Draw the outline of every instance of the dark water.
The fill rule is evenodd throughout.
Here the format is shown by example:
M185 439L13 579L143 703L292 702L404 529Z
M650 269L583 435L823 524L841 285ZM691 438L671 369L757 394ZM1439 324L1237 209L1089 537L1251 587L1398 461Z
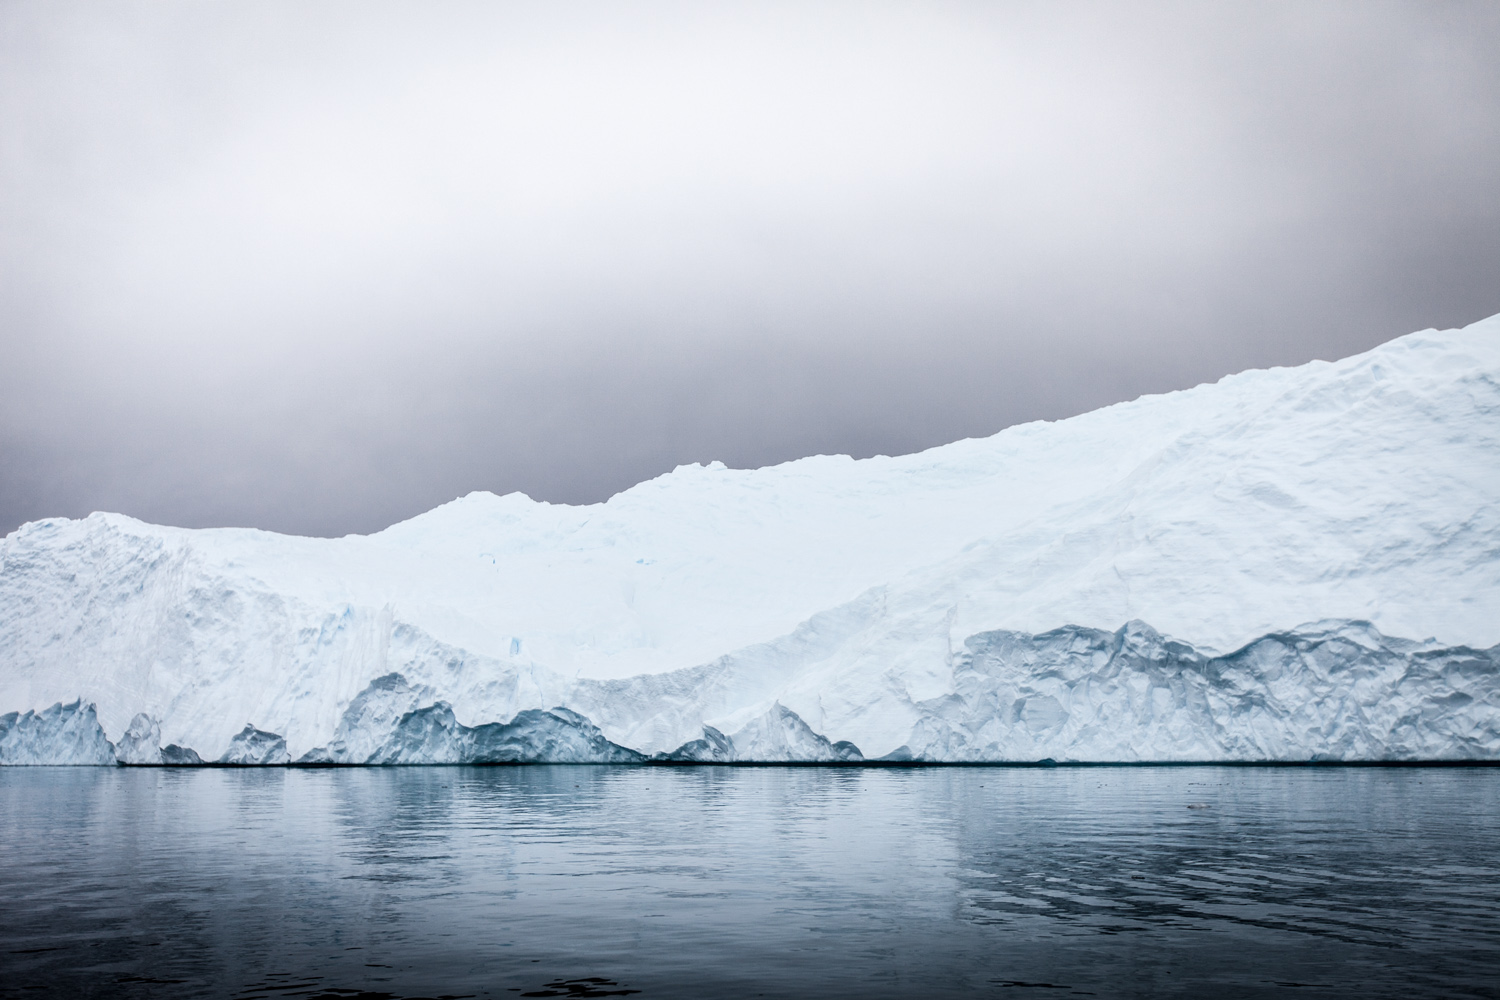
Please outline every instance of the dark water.
M1500 769L916 769L522 767L295 770L0 769L0 997L213 997L823 997L1500 996Z

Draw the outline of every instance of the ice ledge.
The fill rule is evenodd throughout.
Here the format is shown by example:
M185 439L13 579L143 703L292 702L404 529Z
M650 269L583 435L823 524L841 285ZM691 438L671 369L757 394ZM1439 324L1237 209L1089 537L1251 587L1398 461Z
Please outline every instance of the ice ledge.
M1445 647L1384 636L1368 622L1335 620L1266 635L1233 652L1212 656L1135 620L1112 632L1071 625L1038 635L1001 629L972 635L954 660L947 694L910 704L915 720L905 745L873 762L853 743L815 730L794 711L775 700L729 735L704 724L701 737L652 757L610 741L588 717L565 706L525 709L508 721L462 726L450 706L395 672L374 679L350 704L328 744L295 761L304 765L563 763L1016 763L1039 762L1114 763L1500 761L1500 648ZM159 747L160 727L149 715L137 715L117 744L109 742L92 705L80 701L0 717L0 765L60 764L185 766L205 764L189 747ZM270 766L292 764L283 736L247 724L215 765Z

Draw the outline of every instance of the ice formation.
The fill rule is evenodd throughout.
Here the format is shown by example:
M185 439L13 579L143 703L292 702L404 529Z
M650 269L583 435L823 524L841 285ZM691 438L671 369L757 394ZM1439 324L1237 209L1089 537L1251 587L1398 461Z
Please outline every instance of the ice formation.
M118 763L144 766L165 764L165 760L161 746L159 724L147 714L139 713L132 720L126 731L114 748L114 754Z
M75 701L70 704L57 703L41 711L13 712L0 716L0 765L98 765L115 763L114 747L107 739L97 720L95 706Z
M1500 316L1458 331L1416 333L1344 361L1242 373L1219 382L896 458L817 457L754 471L688 465L593 506L569 507L476 493L374 535L312 540L243 529L177 530L110 514L29 523L0 542L0 709L0 763L315 764L669 760L715 762L1276 760L1500 757L1500 328Z
M247 723L243 729L232 738L228 747L218 760L220 764L240 766L260 766L286 764L291 762L285 739L279 734L260 730Z

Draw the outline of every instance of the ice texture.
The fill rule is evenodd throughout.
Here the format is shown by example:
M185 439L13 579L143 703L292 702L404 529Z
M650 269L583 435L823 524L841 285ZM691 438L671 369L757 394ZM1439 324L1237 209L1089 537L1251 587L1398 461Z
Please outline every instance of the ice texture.
M138 713L131 721L130 725L115 747L115 758L117 763L128 766L202 766L205 762L193 749L171 744L165 747L160 747L160 725L156 719L144 713ZM238 764L254 764L258 761L246 757L231 762Z
M310 750L296 761L300 764L373 764L630 763L642 761L645 756L611 742L585 717L560 706L549 711L530 709L521 711L506 723L493 722L472 727L462 725L447 702L421 704L425 692L410 685L399 672L378 677L349 704L328 747Z
M814 731L794 712L776 702L765 714L753 718L731 737L710 726L704 726L702 737L688 742L670 753L658 754L656 759L669 762L726 764L731 763L856 763L865 760L858 747L847 741L832 742Z
M170 744L161 750L161 765L166 766L198 766L204 763L201 757L194 750L174 744Z
M406 714L366 763L378 764L609 763L637 763L644 755L609 742L587 719L564 708L522 710L508 723L491 723L471 728L458 723L449 704L441 703Z
M37 718L73 699L125 761L184 763L190 754L228 763L529 759L611 759L612 747L635 754L702 761L1066 760L1497 758L1494 648L1500 633L1500 316L1460 330L1411 334L1349 359L1267 370L894 458L822 456L753 471L688 465L594 505L569 507L477 492L368 537L299 538L246 529L190 530L149 525L114 513L30 523L0 541L0 708L5 708L3 760L115 760L39 733Z
M705 725L702 737L684 744L673 752L660 755L659 759L673 762L721 764L735 762L734 746L730 739L713 727Z
M157 721L145 713L138 713L132 720L130 725L115 746L116 759L121 764L142 766L160 765L164 762L160 741L160 727Z
M103 765L115 763L115 748L108 740L98 721L94 705L76 700L69 704L57 703L41 711L11 712L0 717L0 765Z
M1500 646L1485 650L1442 648L1386 637L1365 622L1330 622L1266 636L1229 655L1211 657L1136 620L1113 632L1070 626L1039 635L999 630L970 637L956 663L951 693L917 706L922 715L906 748L915 759L951 761L1023 760L1092 761L1271 761L1468 760L1492 758L1500 746Z
M283 765L291 762L285 739L279 734L260 730L248 723L232 740L230 745L218 760L220 764L247 766Z
M813 731L797 713L776 702L767 713L754 718L727 739L731 751L729 759L738 762L776 763L791 762L827 763L861 761L863 757L858 748L848 741L831 742L827 737Z
M298 759L298 763L349 764L367 764L386 741L393 735L404 717L422 706L424 692L412 687L400 673L390 673L374 679L350 704L343 714L328 747L310 750Z

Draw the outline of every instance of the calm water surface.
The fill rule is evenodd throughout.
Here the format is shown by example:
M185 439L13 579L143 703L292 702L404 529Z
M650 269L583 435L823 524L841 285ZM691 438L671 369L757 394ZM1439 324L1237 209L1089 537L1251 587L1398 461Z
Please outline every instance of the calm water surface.
M304 770L0 768L0 997L402 997L821 997L1500 996L1500 769L1175 768L921 769L521 767Z

